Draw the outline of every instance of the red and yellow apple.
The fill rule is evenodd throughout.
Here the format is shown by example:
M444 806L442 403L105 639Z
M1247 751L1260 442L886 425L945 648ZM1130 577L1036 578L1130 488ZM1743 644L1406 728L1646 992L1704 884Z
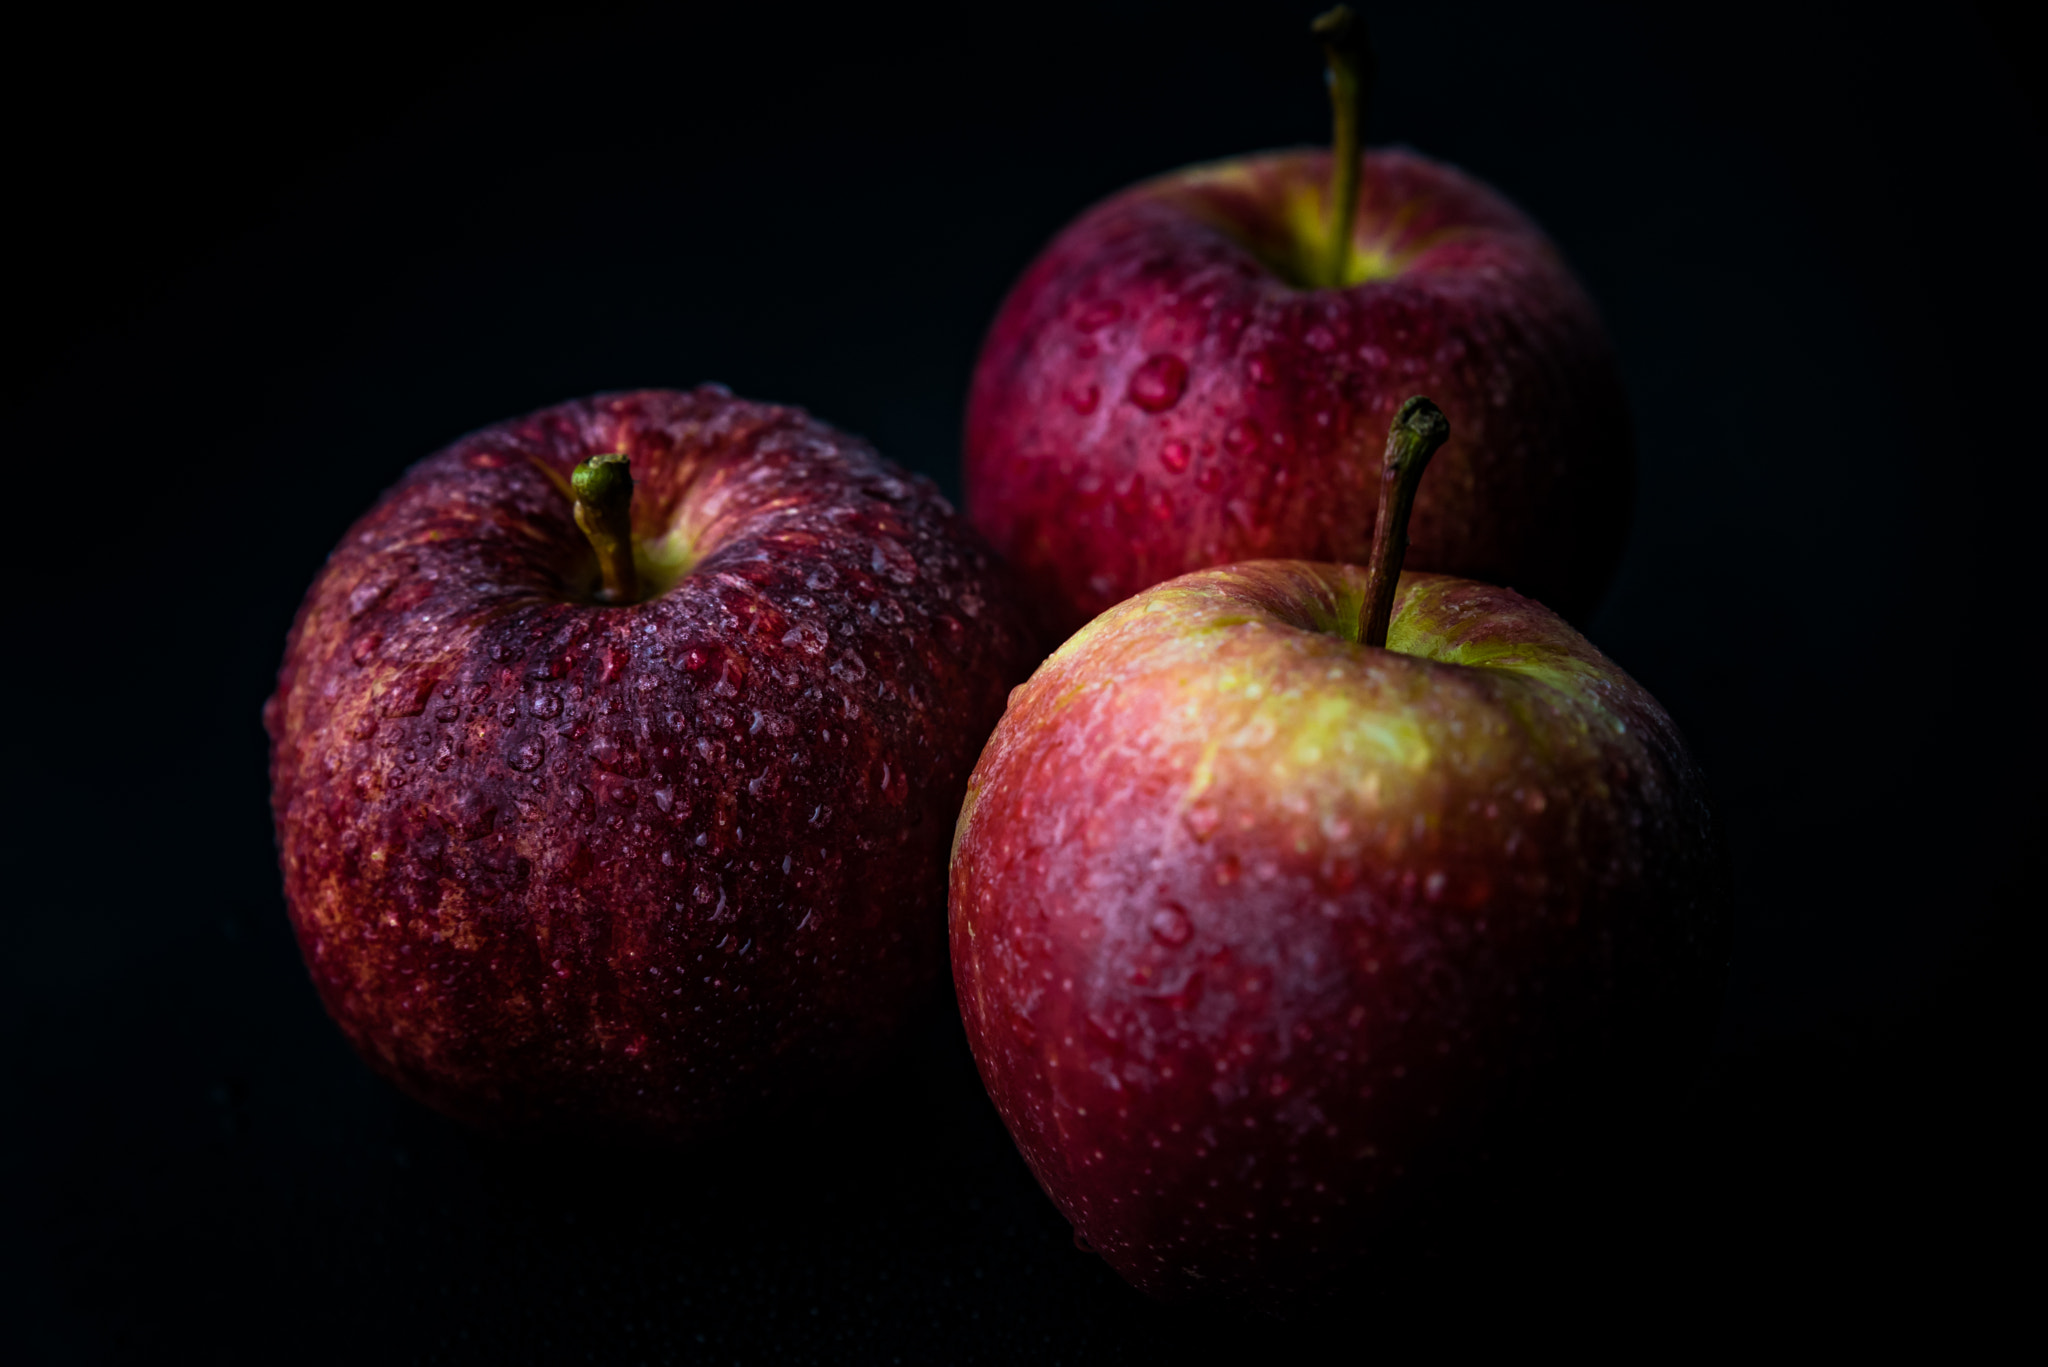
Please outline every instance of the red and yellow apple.
M1055 640L1128 595L1196 568L1270 556L1352 563L1363 558L1375 523L1380 439L1403 397L1427 391L1443 406L1455 432L1414 512L1412 566L1511 586L1577 621L1592 611L1620 556L1631 498L1632 434L1619 374L1596 310L1551 241L1504 197L1458 169L1403 150L1357 157L1357 188L1330 183L1343 164L1324 151L1267 152L1174 172L1119 193L1067 226L1021 276L993 321L973 377L964 438L968 516L1024 578ZM1355 192L1355 216L1338 253L1333 220Z
M1089 623L1015 692L970 781L951 860L950 923L955 987L981 1077L1033 1172L1082 1237L1125 1277L1150 1293L1284 1303L1338 1288L1385 1245L1394 1221L1424 1209L1476 1154L1513 1141L1517 1119L1549 1105L1629 1108L1685 1076L1713 1022L1729 910L1725 869L1703 783L1673 723L1650 695L1551 611L1512 591L1441 575L1405 573L1384 603L1384 646L1371 644L1374 601L1400 571L1395 507L1370 568L1274 560L1195 572L1138 594Z

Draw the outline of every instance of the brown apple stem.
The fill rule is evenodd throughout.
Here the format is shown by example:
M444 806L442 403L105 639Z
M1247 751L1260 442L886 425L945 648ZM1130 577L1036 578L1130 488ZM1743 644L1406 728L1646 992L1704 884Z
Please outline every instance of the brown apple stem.
M1331 240L1323 285L1342 288L1348 277L1359 190L1363 145L1363 106L1375 76L1375 61L1366 26L1342 3L1314 19L1311 30L1323 42L1333 115L1332 167L1329 191Z
M637 600L639 587L633 558L630 514L633 483L626 454L606 454L577 465L571 475L575 519L596 552L602 578L601 600L619 605Z
M1407 547L1407 528L1419 484L1432 455L1447 441L1451 428L1441 409L1425 396L1414 396L1405 401L1392 421L1386 446L1376 525L1368 563L1368 577L1360 609L1357 639L1364 645L1383 649L1387 643L1395 595Z

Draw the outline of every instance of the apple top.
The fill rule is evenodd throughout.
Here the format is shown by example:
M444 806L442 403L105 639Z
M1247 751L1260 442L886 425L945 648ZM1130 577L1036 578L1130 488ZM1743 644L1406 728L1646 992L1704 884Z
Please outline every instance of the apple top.
M628 457L622 453L601 454L577 465L571 475L575 519L597 554L602 581L601 598L611 604L631 603L640 597L640 587L632 550L631 504L634 487Z
M1408 543L1407 530L1420 482L1433 454L1447 442L1451 430L1446 416L1432 400L1418 395L1404 401L1390 426L1385 452L1375 531L1368 562L1368 575L1354 638L1372 647L1386 646L1397 586Z

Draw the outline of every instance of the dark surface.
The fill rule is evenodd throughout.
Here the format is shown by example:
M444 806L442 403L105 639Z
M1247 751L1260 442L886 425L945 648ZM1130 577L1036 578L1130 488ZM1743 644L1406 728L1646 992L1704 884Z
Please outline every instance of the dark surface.
M10 1360L1185 1361L1249 1353L1262 1325L1193 1323L1151 1307L1070 1242L980 1092L948 1005L936 1002L889 1068L853 1095L719 1145L663 1156L528 1149L474 1139L376 1082L321 1013L287 932L270 845L258 713L296 600L340 532L406 464L471 428L585 391L720 379L744 395L799 402L953 487L962 398L981 329L1028 256L1073 212L1132 179L1187 160L1323 137L1322 94L1301 8L1020 10L942 22L754 8L752 20L615 10L468 25L332 15L306 34L167 26L18 31L10 45L7 441L18 479L7 646L6 1279ZM1373 11L1385 75L1372 140L1404 140L1488 178L1550 228L1608 316L1637 411L1643 466L1631 550L1591 635L1669 706L1719 793L1739 882L1737 945L1716 1056L1681 1116L1602 1171L1535 1184L1470 1255L1361 1292L1342 1343L1502 1333L1663 1346L1714 1335L1968 1333L1994 1327L2019 1296L2023 1129L2043 809L2038 676L2020 667L2035 630L2042 286L2038 54L2008 8L1817 11L1777 4L1647 20L1633 9Z

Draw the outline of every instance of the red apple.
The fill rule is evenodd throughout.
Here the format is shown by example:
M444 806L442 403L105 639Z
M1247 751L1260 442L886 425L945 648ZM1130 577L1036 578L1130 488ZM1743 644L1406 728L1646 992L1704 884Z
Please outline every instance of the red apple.
M272 800L290 915L322 1001L364 1058L411 1094L453 1116L496 1129L536 1127L669 1140L829 1079L872 1054L942 967L945 846L971 761L1033 655L989 553L931 487L799 411L746 402L713 387L572 402L468 437L413 468L337 546L300 608L265 720L272 742Z
M1713 1019L1728 908L1725 873L1702 781L1671 721L1652 697L1553 613L1512 591L1436 574L1399 575L1398 525L1374 569L1274 560L1196 572L1139 594L1088 624L1017 690L971 778L952 857L950 904L954 980L975 1058L992 1098L1039 1181L1089 1244L1132 1283L1159 1296L1243 1297L1272 1306L1347 1284L1366 1260L1403 1252L1387 1242L1397 1220L1421 1218L1478 1153L1514 1144L1522 1118L1593 1103L1627 1110L1685 1074Z
M1127 595L1193 569L1266 556L1354 563L1365 555L1376 515L1379 440L1402 397L1425 390L1440 401L1456 431L1414 513L1412 566L1510 585L1578 621L1593 609L1624 541L1634 452L1619 372L1593 305L1544 233L1499 194L1454 167L1391 149L1360 158L1354 227L1333 241L1329 204L1347 205L1351 186L1328 187L1334 160L1324 151L1270 152L1177 171L1119 193L1063 229L1014 286L991 327L973 377L964 439L968 516L1020 573L1055 640Z

